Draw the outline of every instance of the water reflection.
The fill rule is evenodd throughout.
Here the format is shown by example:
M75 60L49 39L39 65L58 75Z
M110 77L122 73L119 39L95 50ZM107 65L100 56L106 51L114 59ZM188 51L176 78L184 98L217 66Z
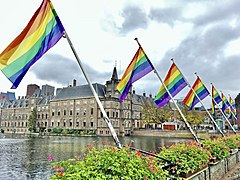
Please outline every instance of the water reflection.
M73 158L80 155L84 153L87 145L93 145L99 148L103 147L101 142L106 141L109 146L109 144L116 145L111 137L45 137L35 137L30 138L22 136L12 135L5 135L0 137L0 180L11 180L38 179L48 179L53 174L50 164L47 159L48 155L54 156L54 161L57 161L66 159ZM123 145L133 143L135 148L139 148L146 151L157 151L159 146L170 145L174 143L186 141L185 139L174 139L154 137L120 137L119 139Z

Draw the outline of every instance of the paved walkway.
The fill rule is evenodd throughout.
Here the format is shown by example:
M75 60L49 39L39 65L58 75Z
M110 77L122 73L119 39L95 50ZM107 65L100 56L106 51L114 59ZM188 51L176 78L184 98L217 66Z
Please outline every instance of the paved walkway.
M225 174L225 176L220 180L240 180L240 163L237 163L235 167Z

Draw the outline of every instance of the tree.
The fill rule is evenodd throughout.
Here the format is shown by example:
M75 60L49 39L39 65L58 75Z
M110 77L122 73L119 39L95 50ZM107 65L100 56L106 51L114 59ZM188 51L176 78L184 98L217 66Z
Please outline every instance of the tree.
M29 115L28 126L28 130L31 132L35 132L36 131L36 127L37 113L36 108L32 108L34 109L31 111L30 117Z
M182 111L182 112L189 124L193 125L197 125L200 124L204 121L205 113L196 111L194 110L188 111L188 109L186 108L180 110ZM177 114L178 119L182 121L183 121L183 119L179 112Z
M173 111L169 109L159 108L155 106L147 104L146 103L143 107L142 114L143 119L145 123L162 123L169 120L173 115Z

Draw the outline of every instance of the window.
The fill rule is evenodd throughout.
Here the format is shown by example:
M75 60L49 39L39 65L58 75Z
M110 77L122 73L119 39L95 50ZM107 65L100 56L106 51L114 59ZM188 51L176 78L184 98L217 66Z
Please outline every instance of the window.
M93 121L91 121L90 124L91 127L95 126L94 125Z
M58 116L60 116L60 110L58 110Z
M76 122L76 127L79 127L79 122Z
M64 120L63 125L65 128L66 124L66 120Z
M71 128L72 126L72 120L70 120L69 125Z
M84 108L83 111L83 115L86 115L86 108Z
M57 122L57 126L59 127L60 126L60 122Z
M107 116L109 117L109 112L107 112Z
M70 117L73 113L72 108L69 113Z
M93 115L93 108L91 108L91 115Z
M45 127L47 127L47 122L45 122Z
M83 121L83 127L86 127L86 121Z
M44 114L42 114L42 119L44 119Z
M48 114L45 115L46 119L48 118Z
M103 134L103 132L104 131L100 130L100 134Z
M116 112L116 118L118 118L118 112Z
M52 128L54 126L54 122L52 122Z
M66 111L65 109L63 114L64 114L65 117L66 113Z
M54 116L54 112L52 112L52 116Z

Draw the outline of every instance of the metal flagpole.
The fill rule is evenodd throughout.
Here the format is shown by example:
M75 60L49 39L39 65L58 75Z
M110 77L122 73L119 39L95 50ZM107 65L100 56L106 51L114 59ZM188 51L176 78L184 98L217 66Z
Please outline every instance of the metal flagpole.
M86 79L93 94L101 111L103 115L104 119L106 122L109 128L113 138L115 142L117 147L122 148L122 146L113 127L110 121L108 116L107 115L101 102L93 86L84 70L83 66L77 53L66 31L64 31L64 33L63 38L64 36L67 40L75 57L76 58L80 68L82 71L84 75L85 79Z
M161 82L165 89L169 95L171 99L172 99L174 104L182 117L186 125L190 131L192 135L193 135L195 140L199 143L200 142L198 138L192 129L185 117L175 101L174 100L171 94L162 80L160 76L155 68L155 66L154 68L153 66L154 72L157 76ZM133 39L136 40L139 46L141 47L140 42L139 44L138 38Z
M219 104L217 104L217 103L214 98L214 97L211 96L213 101L214 101L214 104L217 105L217 106L225 120L226 120L231 128L236 135L236 132L234 128L232 126L227 117L226 117ZM212 82L211 85L213 85Z
M225 137L224 133L222 131L217 124L209 112L204 105L202 101L197 94L190 84L186 79L182 72L180 71L182 70L179 70L182 74L189 87L193 92L194 94L197 98L201 104L202 105L209 116L211 120L217 128L219 132L220 132L223 137ZM175 60L171 59L172 62L175 62L173 61ZM197 73L195 73L196 75L197 77Z

